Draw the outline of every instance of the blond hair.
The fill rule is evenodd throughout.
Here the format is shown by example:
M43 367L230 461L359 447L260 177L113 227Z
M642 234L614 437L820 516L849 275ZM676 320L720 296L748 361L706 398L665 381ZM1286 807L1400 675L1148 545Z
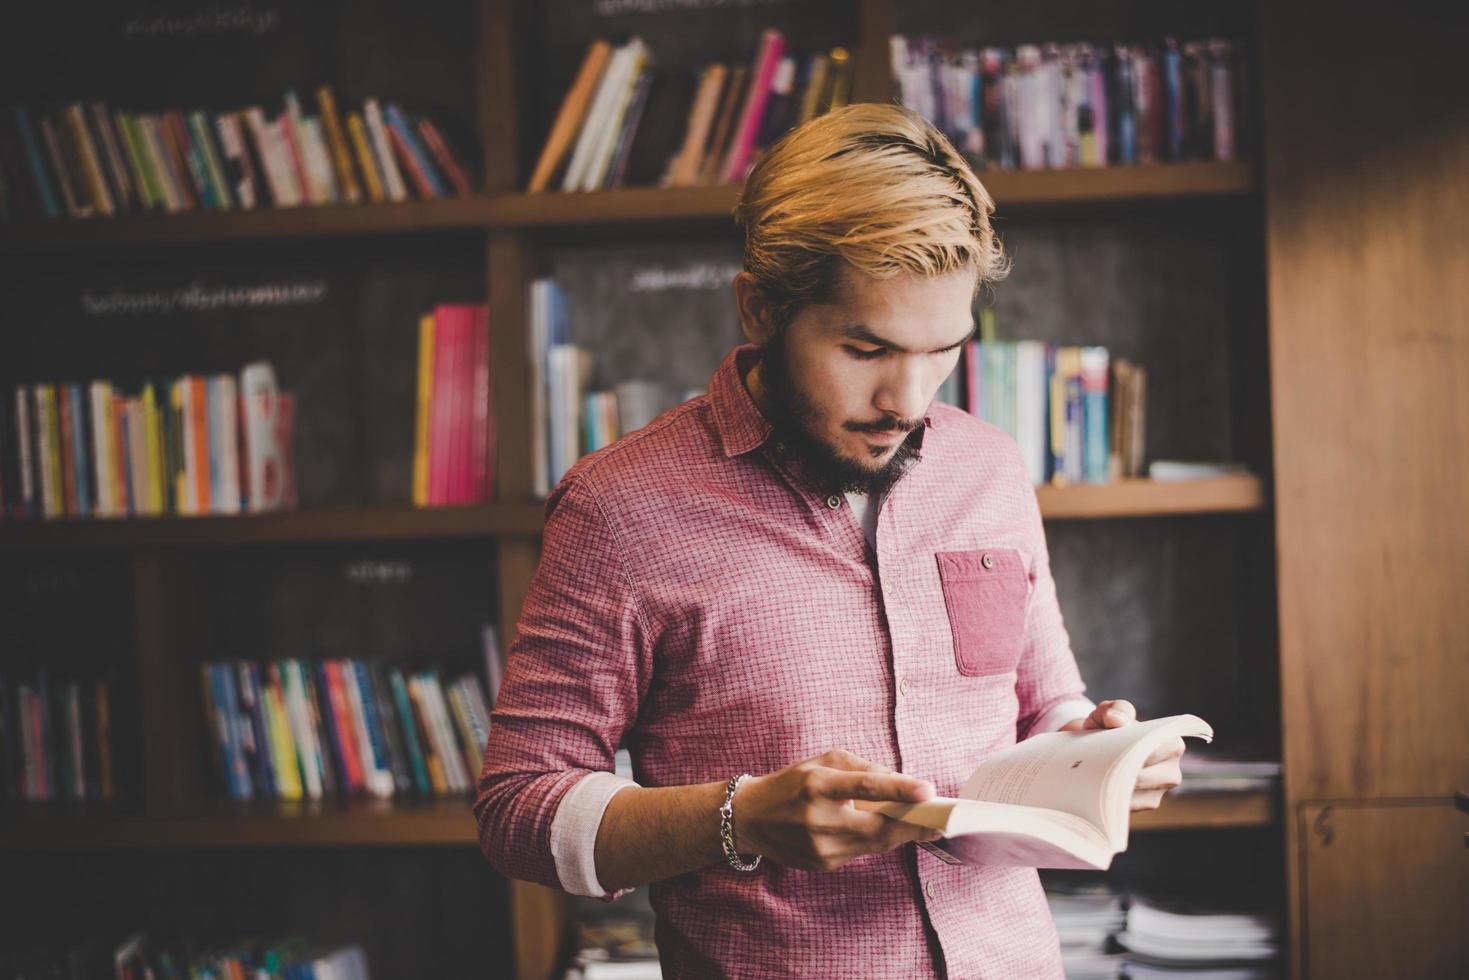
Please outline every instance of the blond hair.
M815 118L786 134L761 158L748 177L734 214L744 233L744 269L754 277L773 308L777 327L784 327L803 305L830 301L843 264L880 280L909 271L931 277L973 268L977 287L1006 276L1009 263L989 221L995 205L965 160L930 122L911 110L894 105L852 104Z

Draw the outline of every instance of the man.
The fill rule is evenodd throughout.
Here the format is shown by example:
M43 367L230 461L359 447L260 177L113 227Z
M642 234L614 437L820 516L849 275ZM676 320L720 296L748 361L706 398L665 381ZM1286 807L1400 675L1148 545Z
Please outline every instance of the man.
M1016 445L998 429L932 398L972 334L975 290L1006 272L987 193L945 139L919 116L894 106L854 105L808 122L775 145L750 174L737 213L745 234L745 263L733 286L746 344L729 353L702 395L576 465L548 500L542 560L527 596L493 721L475 809L484 853L502 872L594 897L649 883L666 976L1060 977L1058 941L1035 869L949 865L919 846L930 832L854 807L854 801L913 801L954 792L983 757L1042 730L1113 727L1136 719L1128 702L1086 700L1058 607L1038 505ZM1180 739L1148 760L1133 795L1133 809L1152 808L1179 779ZM638 783L611 774L618 744L629 747Z

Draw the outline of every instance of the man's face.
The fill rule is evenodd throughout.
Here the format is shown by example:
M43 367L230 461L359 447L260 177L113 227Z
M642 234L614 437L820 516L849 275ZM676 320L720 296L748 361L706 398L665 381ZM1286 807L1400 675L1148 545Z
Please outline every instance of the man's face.
M939 386L955 368L964 344L973 334L972 301L976 277L968 270L933 278L911 273L880 281L850 269L843 272L832 303L807 306L767 346L759 377L766 396L764 407L780 438L789 444L818 479L840 491L886 492L912 458L907 438L919 426Z

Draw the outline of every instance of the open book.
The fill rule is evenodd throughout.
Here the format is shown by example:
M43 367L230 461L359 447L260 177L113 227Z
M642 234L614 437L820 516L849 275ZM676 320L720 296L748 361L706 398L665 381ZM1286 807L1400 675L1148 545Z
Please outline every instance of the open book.
M1131 797L1140 770L1156 747L1176 736L1196 736L1212 742L1213 729L1196 715L1184 714L1128 724L1120 728L1039 734L998 752L979 765L956 798L937 797L923 803L856 803L860 807L944 832L944 839L924 846L951 863L1106 870L1115 854L1127 849Z

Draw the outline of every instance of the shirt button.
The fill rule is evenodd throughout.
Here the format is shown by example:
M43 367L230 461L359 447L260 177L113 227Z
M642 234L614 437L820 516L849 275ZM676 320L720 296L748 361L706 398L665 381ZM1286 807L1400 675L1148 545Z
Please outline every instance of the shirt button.
M909 688L909 680L905 678L899 682L899 692L903 695L907 695Z
M837 509L841 506L842 498L838 495L833 494L827 498L826 502L828 507L832 509Z
M985 569L991 569L994 565L994 559L992 555L988 554L984 554L982 557L981 562Z
M936 895L936 884L932 881L928 881L925 886L925 893L929 899L934 899Z

